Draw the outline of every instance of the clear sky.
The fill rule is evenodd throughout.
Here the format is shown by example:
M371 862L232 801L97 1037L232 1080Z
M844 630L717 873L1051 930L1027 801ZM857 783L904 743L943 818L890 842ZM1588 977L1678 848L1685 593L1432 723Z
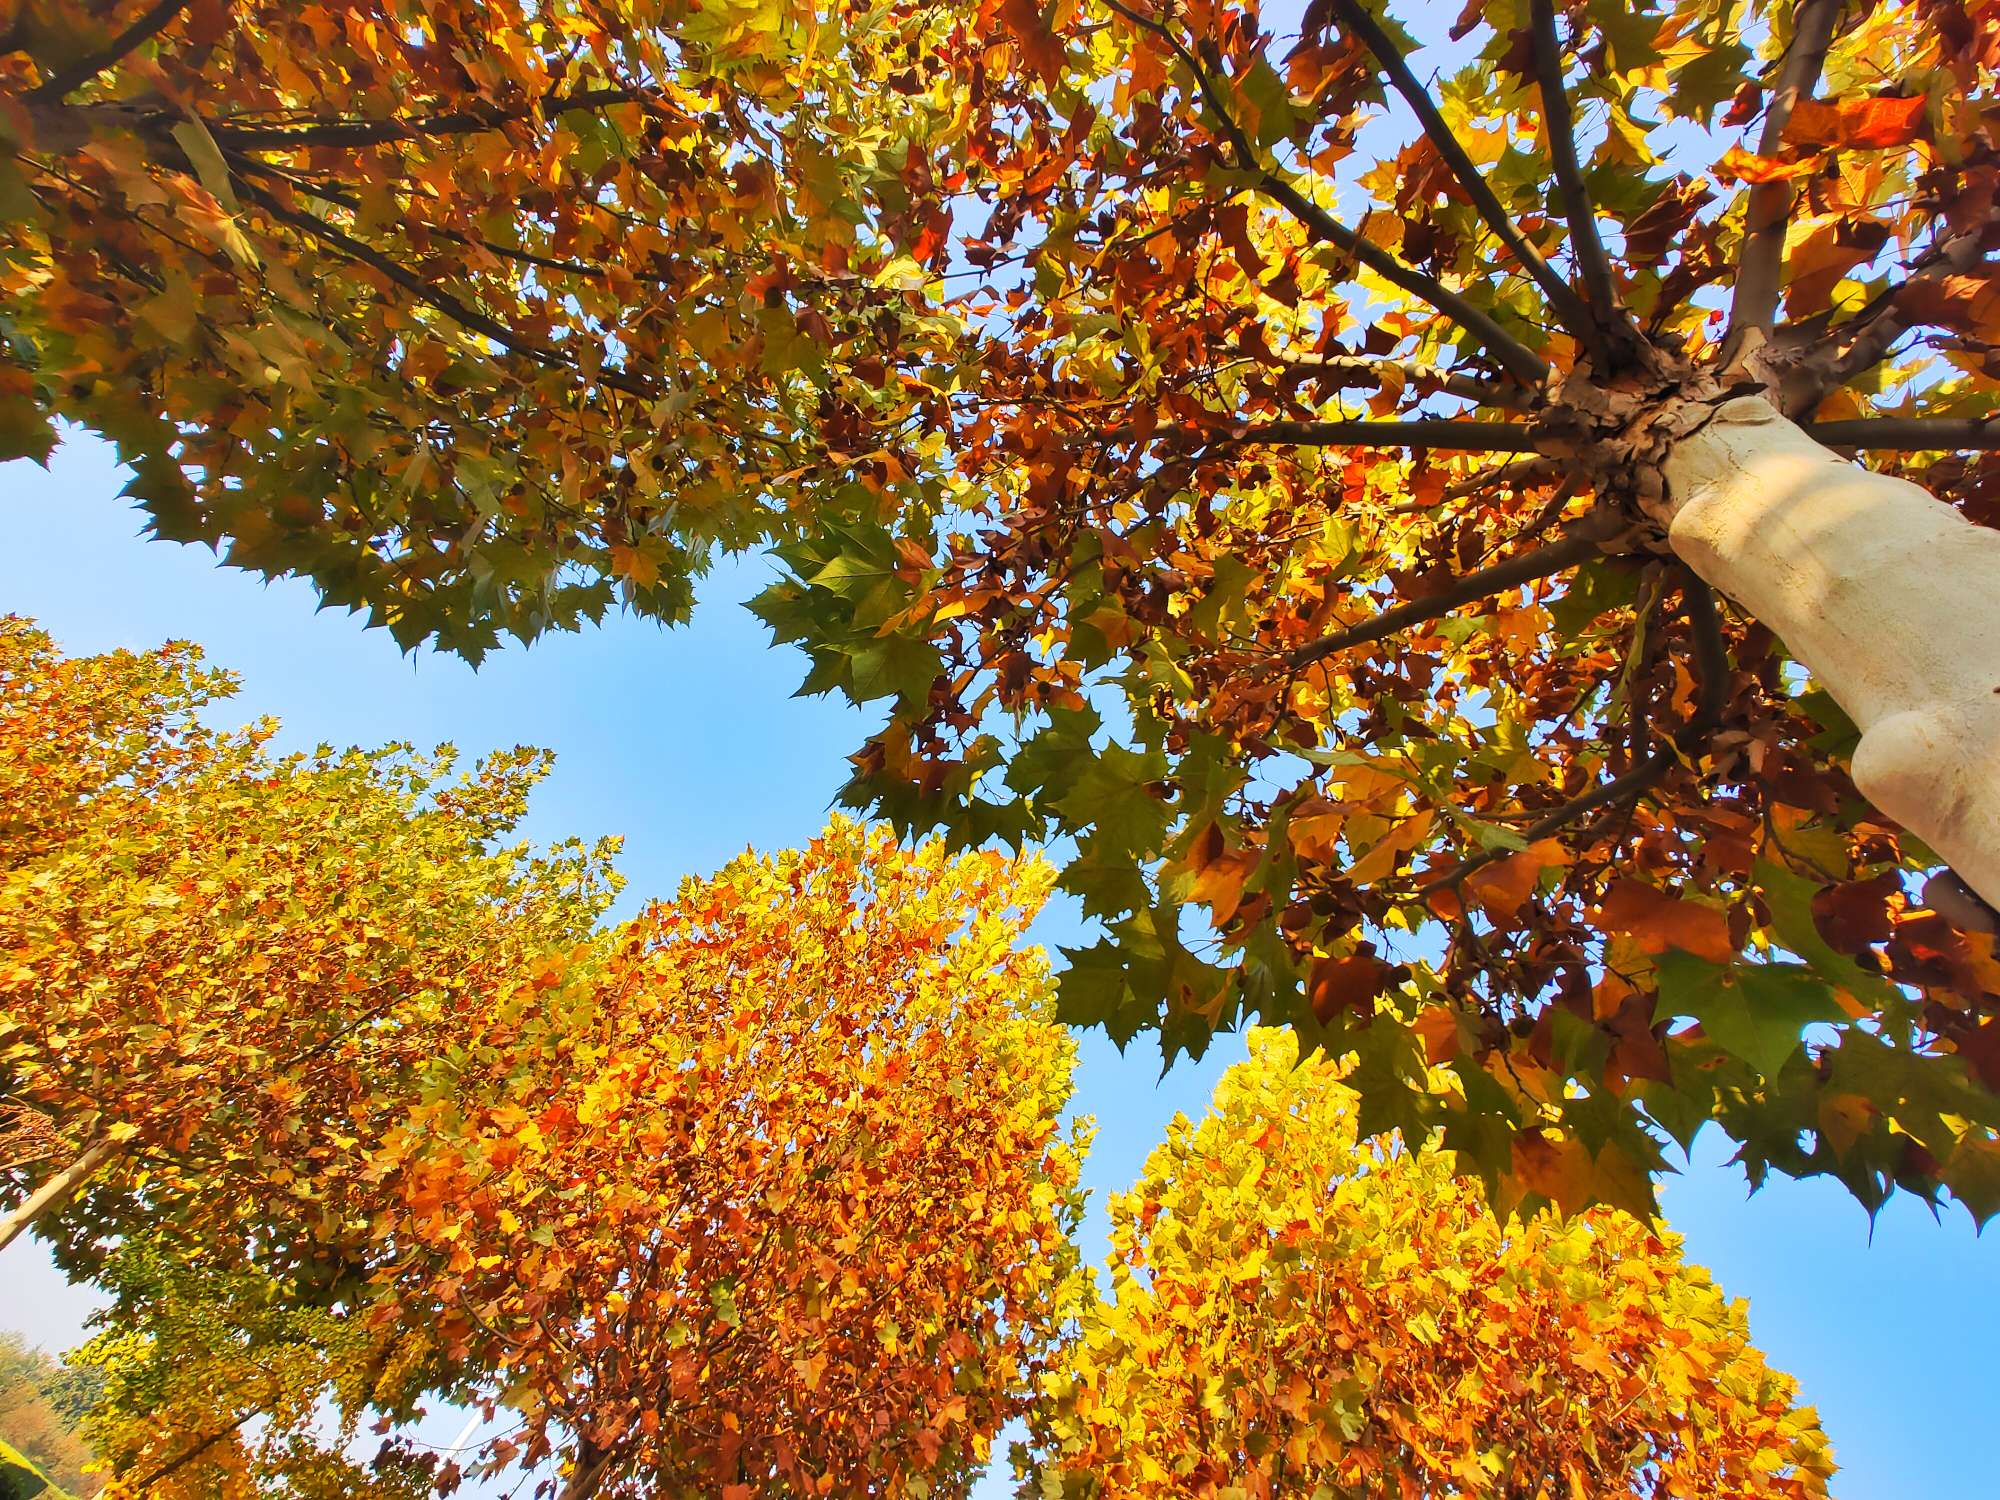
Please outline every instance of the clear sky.
M0 466L0 610L35 616L74 654L190 637L244 680L231 717L280 716L286 745L454 742L467 756L525 742L557 751L556 771L538 792L528 831L537 838L623 834L627 908L752 846L770 850L808 840L821 825L869 721L842 703L792 697L805 667L739 606L772 576L762 560L726 565L710 580L693 626L672 633L626 617L597 630L500 652L476 673L451 658L403 655L386 634L326 611L304 583L270 585L219 566L206 550L138 540L139 518L117 496L122 482L104 445L79 436L59 451L47 473L25 462ZM1672 1225L1729 1294L1750 1299L1754 1338L1819 1407L1844 1469L1835 1492L1852 1500L1944 1500L1993 1494L1991 1352L2000 1342L2000 1237L1976 1238L1962 1210L1936 1223L1919 1204L1897 1201L1874 1223L1836 1186L1776 1181L1752 1199L1712 1137L1663 1195ZM1101 1254L1103 1194L1127 1186L1175 1111L1198 1112L1236 1047L1224 1040L1204 1062L1160 1076L1158 1053L1141 1041L1124 1057L1095 1034L1083 1039L1076 1104L1099 1121L1098 1143L1084 1176L1094 1195L1090 1253ZM37 1243L20 1242L0 1256L0 1322L57 1351L79 1341L90 1298L62 1281ZM1038 936L1052 947L1082 937L1075 913L1058 909L1044 917Z

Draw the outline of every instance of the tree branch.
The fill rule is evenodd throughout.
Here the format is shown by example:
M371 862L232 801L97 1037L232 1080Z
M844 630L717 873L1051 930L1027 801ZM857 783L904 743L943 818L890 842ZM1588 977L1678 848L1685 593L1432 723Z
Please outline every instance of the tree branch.
M1549 264L1518 227L1443 118L1428 90L1413 74L1405 58L1384 29L1357 0L1331 0L1344 28L1361 39L1372 53L1482 217L1547 296L1551 307L1563 325L1590 347L1599 369L1608 365L1602 328L1589 307Z
M1801 424L1804 430L1816 440L1830 447L1906 451L2000 450L2000 417L1974 418L1882 417Z
M1728 661L1713 593L1707 585L1689 573L1684 584L1686 608L1698 670L1700 694L1694 714L1670 741L1629 771L1566 802L1518 832L1527 845L1551 835L1598 808L1641 796L1680 763L1681 756L1703 743L1719 721L1727 702ZM1420 889L1426 892L1457 881L1512 852L1507 849L1488 849L1427 878Z
M1972 271L1981 261L1980 236L1977 232L1954 235L1933 246L1931 253L1899 284L1887 290L1847 326L1859 325L1846 349L1841 351L1826 379L1811 392L1814 406L1829 390L1846 383L1880 362L1899 338L1920 320L1911 315L1908 303L1940 282Z
M1479 404L1523 411L1531 404L1532 394L1518 387L1448 370L1418 361L1345 354L1323 354L1303 356L1272 355L1282 367L1322 378L1339 388L1383 388L1385 374L1394 369L1407 384L1426 387Z
M1562 471L1555 461L1542 455L1510 462L1475 472L1447 487L1442 499L1457 500L1497 485L1524 485L1556 477Z
M1453 451L1535 453L1533 434L1526 425L1449 419L1413 418L1404 420L1302 421L1275 421L1208 428L1164 428L1155 435L1162 438L1188 440L1211 445L1252 445L1319 446L1345 445L1441 449Z
M174 1459L156 1468L133 1488L133 1494L144 1495L154 1486L223 1439L233 1434L258 1413L259 1408L251 1408L227 1426L213 1432L185 1450Z
M1134 25L1163 39L1191 74L1204 101L1217 118L1237 158L1237 168L1256 178L1262 192L1282 205L1317 238L1366 265L1386 281L1431 306L1464 329L1507 370L1529 388L1540 388L1550 372L1546 362L1460 295L1342 225L1330 212L1313 202L1261 158L1198 59L1168 26L1127 8L1120 0L1105 0L1108 7Z
M1746 204L1744 234L1727 335L1734 342L1752 329L1768 331L1774 321L1782 279L1784 242L1794 199L1789 181L1779 180L1752 185ZM1794 34L1766 112L1757 152L1768 157L1781 149L1784 130L1798 99L1810 96L1820 76L1843 0L1801 0L1794 17Z
M1531 13L1536 66L1543 113L1550 139L1555 176L1563 195L1573 248L1591 308L1602 328L1611 329L1619 317L1615 276L1596 224L1596 216L1578 159L1573 120L1565 88L1552 0L1532 0Z
M1372 643L1409 627L1433 620L1463 605L1554 574L1598 554L1602 543L1619 532L1627 522L1608 507L1588 513L1555 542L1464 576L1442 592L1393 607L1370 619L1283 654L1285 666L1295 670L1355 646Z
M1530 389L1538 389L1549 375L1548 363L1508 333L1493 318L1441 282L1411 267L1373 242L1352 231L1270 169L1257 168L1261 188L1320 239L1374 271L1383 280L1416 297L1462 327L1509 372Z
M245 182L246 195L274 217L298 229L358 263L371 267L419 301L471 331L482 335L515 353L551 368L577 370L574 358L530 341L498 321L419 278L387 256L311 214L285 206L266 190ZM601 384L644 399L653 399L658 393L648 383L619 370L601 367L594 377Z
M242 149L274 150L367 145L427 137L475 133L539 115L546 117L637 102L649 96L652 91L635 85L584 90L570 95L545 97L515 106L456 111L411 119L325 121L301 126L245 126L231 123L227 118L205 122L217 140Z
M57 103L105 70L115 65L168 25L187 7L189 0L160 0L100 50L53 75L27 94L29 101L40 103Z
M554 272L589 277L601 277L607 274L603 267L581 262L556 259L470 235L435 224L423 225L426 234L472 249L482 249L500 258ZM284 183L294 191L352 212L359 211L359 201L351 194L336 186L332 187L232 148L225 148L224 154L234 166L245 173L268 177Z

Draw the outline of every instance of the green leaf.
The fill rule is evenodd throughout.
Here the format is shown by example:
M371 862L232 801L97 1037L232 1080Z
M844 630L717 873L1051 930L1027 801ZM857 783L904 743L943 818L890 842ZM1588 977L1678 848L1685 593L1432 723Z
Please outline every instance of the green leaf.
M1815 888L1811 882L1768 862L1759 861L1753 873L1772 917L1772 931L1785 948L1801 957L1819 977L1848 992L1877 1012L1892 1013L1903 1005L1903 997L1895 987L1831 947L1820 934L1812 915L1811 903Z
M1660 1015L1685 1016L1700 1022L1707 1036L1725 1052L1749 1064L1766 1078L1774 1078L1801 1043L1801 1032L1811 1024L1841 1020L1845 1015L1835 1000L1832 989L1803 965L1779 964L1738 965L1727 969L1677 950L1663 955L1659 962Z
M0 396L0 461L25 457L46 468L48 458L58 439L50 416L32 396Z

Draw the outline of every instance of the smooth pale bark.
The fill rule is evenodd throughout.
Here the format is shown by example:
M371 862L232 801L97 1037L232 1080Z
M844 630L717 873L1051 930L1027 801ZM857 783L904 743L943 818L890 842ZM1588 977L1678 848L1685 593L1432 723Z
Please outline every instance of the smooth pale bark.
M2000 906L2000 532L1973 525L1918 485L1864 469L1812 440L1760 396L1728 400L1706 427L1677 444L1665 463L1670 545L1696 573L1772 630L1863 731L1851 768L1856 784L1873 805L1922 839L1989 903Z
M108 1140L99 1140L88 1147L60 1171L50 1177L16 1208L0 1217L0 1251L4 1249L44 1213L60 1208L115 1151L114 1144Z

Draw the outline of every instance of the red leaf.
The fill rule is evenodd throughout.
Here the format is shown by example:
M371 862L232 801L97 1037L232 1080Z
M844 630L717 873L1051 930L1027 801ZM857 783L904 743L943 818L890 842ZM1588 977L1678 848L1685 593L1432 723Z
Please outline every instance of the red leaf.
M1315 962L1310 976L1308 995L1314 1015L1325 1024L1342 1011L1350 1011L1363 1018L1373 1014L1373 1003L1400 974L1399 968L1375 957L1371 945L1362 944L1364 950L1343 958L1323 958Z

